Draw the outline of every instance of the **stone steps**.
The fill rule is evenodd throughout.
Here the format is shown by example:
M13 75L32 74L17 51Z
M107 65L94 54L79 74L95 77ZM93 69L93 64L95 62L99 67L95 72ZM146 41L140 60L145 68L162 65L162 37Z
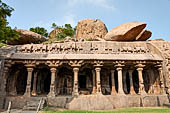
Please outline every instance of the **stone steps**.
M36 110L37 109L41 99L41 103L40 108L41 109L46 106L46 99L44 98L33 97L35 98L31 98L28 102L27 100L25 107L24 105L23 110Z
M48 105L53 106L55 106L59 108L67 108L67 104L71 102L73 98L71 97L73 96L58 96L56 97L52 97L48 98Z

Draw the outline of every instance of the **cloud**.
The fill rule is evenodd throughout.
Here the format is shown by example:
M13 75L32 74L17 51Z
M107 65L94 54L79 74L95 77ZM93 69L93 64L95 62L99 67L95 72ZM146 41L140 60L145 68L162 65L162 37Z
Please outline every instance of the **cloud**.
M90 4L100 7L107 9L113 10L116 8L112 5L114 4L111 4L111 1L113 2L113 0L70 0L66 0L68 1L68 5L69 7L73 7L81 4Z

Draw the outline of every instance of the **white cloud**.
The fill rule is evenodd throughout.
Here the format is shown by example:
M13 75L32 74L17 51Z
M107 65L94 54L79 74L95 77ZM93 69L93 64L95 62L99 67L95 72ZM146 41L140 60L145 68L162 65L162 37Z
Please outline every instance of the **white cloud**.
M114 0L67 0L68 2L68 6L71 7L78 6L76 5L83 4L90 4L100 7L107 9L114 10L115 9L113 5L114 4L110 4L112 3L110 2Z

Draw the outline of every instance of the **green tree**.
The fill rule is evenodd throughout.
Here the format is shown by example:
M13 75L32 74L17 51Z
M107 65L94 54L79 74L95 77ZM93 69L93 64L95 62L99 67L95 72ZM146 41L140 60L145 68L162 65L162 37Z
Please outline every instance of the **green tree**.
M28 29L33 32L37 33L43 36L48 37L48 33L46 29L42 27L37 27L33 28Z
M14 12L14 9L6 4L4 3L0 0L0 43L5 43L10 40L16 39L20 38L19 37L18 33L9 26L8 27L7 17L10 17L12 12L13 10Z
M56 29L57 25L54 23L52 23L52 27L50 28Z
M57 26L54 22L52 25L53 30L54 29L61 29L62 32L61 32L57 34L56 33L56 38L59 40L63 40L66 39L64 38L68 36L72 37L75 33L75 28L71 28L73 27L69 24L65 24L64 26Z

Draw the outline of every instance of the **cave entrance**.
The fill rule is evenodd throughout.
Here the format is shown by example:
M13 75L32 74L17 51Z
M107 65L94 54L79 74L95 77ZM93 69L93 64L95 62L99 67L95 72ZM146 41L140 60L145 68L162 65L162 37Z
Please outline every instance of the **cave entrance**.
M36 67L32 78L32 94L33 96L38 95L47 95L49 93L50 89L51 79L51 75L50 68L48 66L44 65L40 65Z
M24 94L26 90L27 80L27 71L26 67L22 64L16 64L12 66L9 71L9 75L7 79L7 85L6 90L8 95L13 96L22 95Z

